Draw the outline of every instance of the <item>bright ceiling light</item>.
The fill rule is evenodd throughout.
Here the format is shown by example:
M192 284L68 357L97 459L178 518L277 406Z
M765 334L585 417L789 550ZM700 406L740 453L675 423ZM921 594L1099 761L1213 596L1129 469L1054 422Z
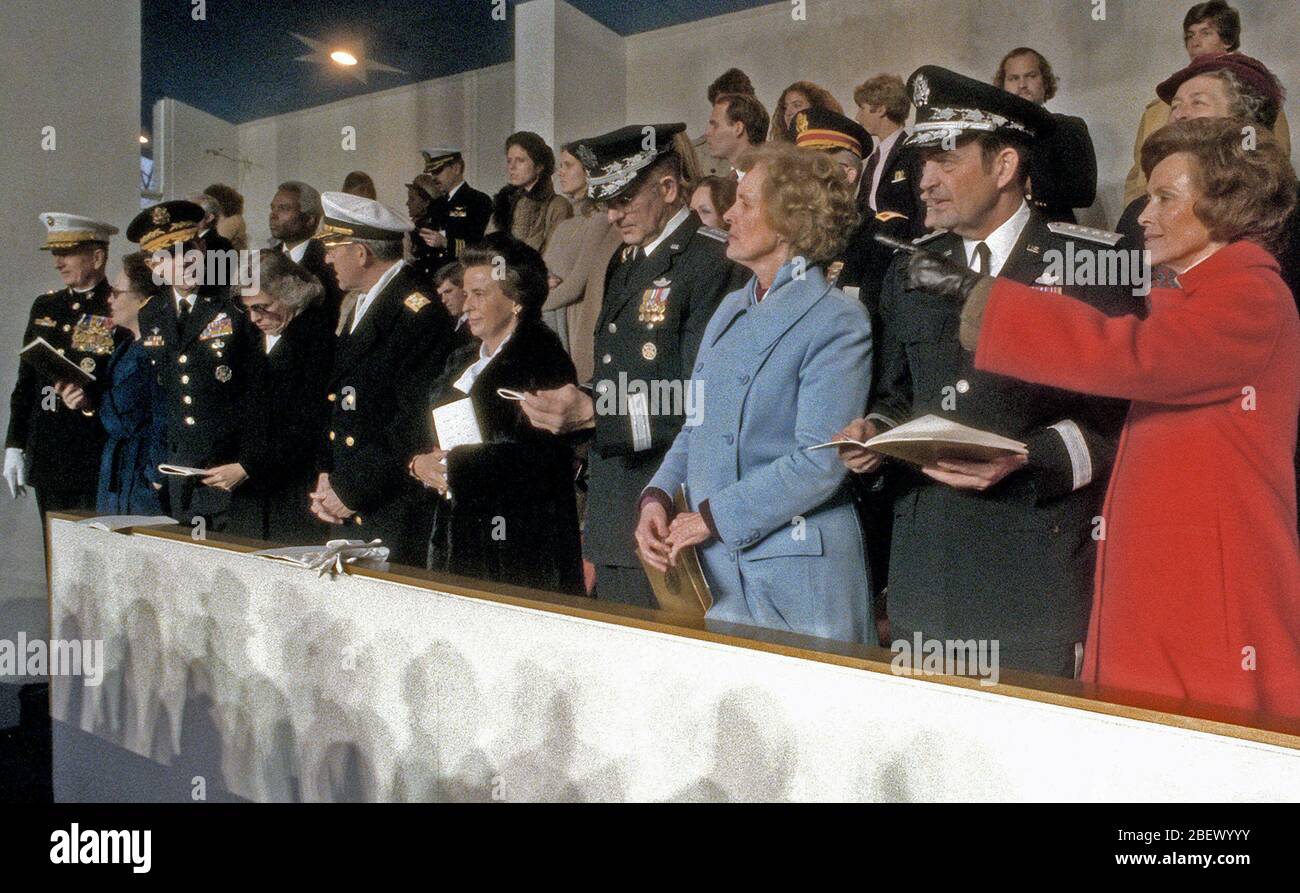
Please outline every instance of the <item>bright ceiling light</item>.
M329 54L330 58L338 64L346 66L355 66L358 62L357 58L350 53L343 50L337 50Z

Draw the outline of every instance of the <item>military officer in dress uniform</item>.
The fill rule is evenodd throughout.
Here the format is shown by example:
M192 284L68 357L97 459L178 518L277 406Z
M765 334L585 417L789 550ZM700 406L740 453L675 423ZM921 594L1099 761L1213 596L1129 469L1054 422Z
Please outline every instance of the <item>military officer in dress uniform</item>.
M241 461L241 404L248 386L261 375L265 361L259 332L229 297L229 288L206 280L224 276L210 267L200 267L192 261L206 247L199 233L205 213L197 204L187 201L167 201L140 212L127 229L128 239L139 244L164 292L140 311L141 343L158 373L166 421L165 442L159 454L166 455L168 464L201 470ZM231 493L202 485L199 476L166 475L165 511L186 525L201 518L207 530L224 529Z
M881 300L880 375L868 414L843 432L858 441L913 418L933 414L1027 443L1028 455L984 462L948 461L905 471L905 484L896 499L890 564L889 613L894 638L999 642L1000 665L1067 677L1075 674L1089 614L1097 516L1127 405L978 372L958 341L958 315L951 301L904 288L904 263L895 263L888 272ZM990 275L1000 275L1084 300L1110 314L1133 312L1141 305L1140 285L1075 285L1061 259L1114 248L1119 236L1068 224L1047 224L1026 202L1027 157L1035 138L1053 125L1051 114L1027 100L938 67L926 66L913 73L908 86L919 117L912 140L922 151L921 187L929 225L939 230L915 243ZM841 448L847 466L857 473L876 469L881 455L857 448Z
M334 366L327 395L330 405L326 439L320 446L317 487L309 496L312 513L336 527L335 536L384 540L393 563L424 566L431 520L424 488L406 472L422 429L430 424L425 411L428 391L446 363L452 341L453 322L436 294L402 257L402 239L413 229L409 220L379 202L350 194L331 192L322 194L323 216L320 236L326 247L326 261L333 267L342 288L360 293L336 341Z
M23 494L27 485L33 486L42 520L47 511L94 509L98 469L105 435L93 412L68 409L56 395L61 383L48 381L26 364L20 364L17 381L11 396L11 412L6 441L4 475L13 498ZM45 293L33 302L22 345L41 338L87 373L101 378L114 347L108 299L110 289L105 276L109 239L118 229L82 216L47 211L38 216L47 229L47 239L41 250L49 250L65 287Z
M479 242L483 237L492 213L492 200L488 195L469 186L464 179L464 160L459 150L454 148L436 148L422 151L425 162L423 176L431 177L436 190L428 212L429 224L416 232L415 236L434 250L428 261L429 278L444 264L455 260L466 246Z
M584 554L596 567L597 598L654 608L654 596L635 551L634 535L640 496L692 408L702 411L699 395L689 395L689 381L706 324L723 297L743 284L749 275L726 259L726 233L706 227L687 206L680 159L673 148L674 136L685 129L683 124L633 125L580 143L573 150L588 172L588 195L606 213L625 243L611 261L594 341L596 371L588 392L572 387L529 394L522 406L534 425L556 432L595 428L590 455ZM675 390L683 399L663 401L655 397Z

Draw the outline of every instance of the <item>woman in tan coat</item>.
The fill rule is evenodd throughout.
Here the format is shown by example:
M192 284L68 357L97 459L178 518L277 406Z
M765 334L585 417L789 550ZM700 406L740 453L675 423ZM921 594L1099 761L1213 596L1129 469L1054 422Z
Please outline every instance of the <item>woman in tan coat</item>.
M568 200L556 193L551 183L555 168L555 154L538 134L528 131L521 131L510 135L505 144L507 177L508 183L494 196L492 216L486 232L506 232L533 248L544 253L555 228L560 222L572 216L573 212Z
M572 203L576 216L557 224L545 254L549 274L550 292L543 309L544 320L559 334L578 370L579 380L584 381L592 375L594 365L593 354L594 328L600 309L604 286L604 273L621 240L605 214L598 211L586 195L586 173L582 164L571 152L575 144L570 143L561 148L557 172L560 190Z

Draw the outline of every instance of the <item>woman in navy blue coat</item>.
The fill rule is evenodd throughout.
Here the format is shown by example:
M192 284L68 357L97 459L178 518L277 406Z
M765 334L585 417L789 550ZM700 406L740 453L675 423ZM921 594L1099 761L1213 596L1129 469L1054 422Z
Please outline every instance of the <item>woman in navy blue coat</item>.
M159 449L164 443L165 415L159 410L160 388L155 371L140 340L139 312L158 292L142 253L134 253L123 257L123 268L113 283L109 298L116 345L98 384L98 414L108 437L101 456L96 508L101 515L159 515L163 513L158 488L162 479L157 465L166 459ZM89 407L96 397L71 386L61 393L70 408Z

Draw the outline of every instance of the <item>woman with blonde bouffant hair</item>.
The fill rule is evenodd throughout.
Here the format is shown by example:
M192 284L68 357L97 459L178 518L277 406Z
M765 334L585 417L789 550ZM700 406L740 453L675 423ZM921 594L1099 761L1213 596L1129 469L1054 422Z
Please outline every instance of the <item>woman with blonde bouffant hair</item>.
M708 397L708 413L682 428L642 498L636 538L644 562L661 570L677 563L683 549L695 547L715 599L708 618L853 642L875 642L875 632L867 617L871 593L860 530L844 468L832 451L806 449L829 440L863 409L871 383L871 330L865 309L826 281L823 266L837 256L856 217L852 191L839 165L827 155L784 144L767 144L746 154L736 200L724 216L729 226L727 256L755 273L749 284L723 299L705 330L690 387ZM688 509L673 518L671 495L685 483Z
M769 137L769 141L794 143L793 119L798 112L814 107L821 108L843 114L842 106L827 89L809 81L796 81L783 91L772 114Z

